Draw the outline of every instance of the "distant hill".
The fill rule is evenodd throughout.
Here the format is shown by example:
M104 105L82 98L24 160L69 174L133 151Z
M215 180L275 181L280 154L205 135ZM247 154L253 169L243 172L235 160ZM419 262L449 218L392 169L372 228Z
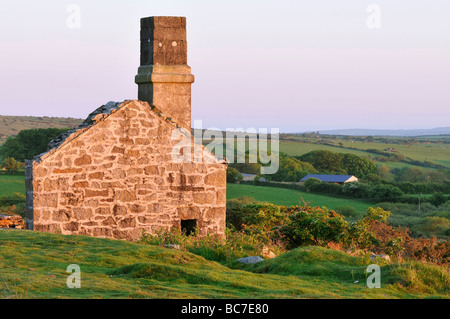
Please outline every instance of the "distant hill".
M394 130L372 129L351 129L329 130L324 130L318 131L322 134L333 135L341 135L364 136L388 136L411 137L418 136L441 135L450 135L450 127L439 127L441 128L425 129L404 129Z
M27 129L50 128L66 128L70 129L79 126L83 121L83 119L70 118L48 117L19 116L4 116L0 115L0 144L4 142L6 138L13 135L17 135L21 130Z

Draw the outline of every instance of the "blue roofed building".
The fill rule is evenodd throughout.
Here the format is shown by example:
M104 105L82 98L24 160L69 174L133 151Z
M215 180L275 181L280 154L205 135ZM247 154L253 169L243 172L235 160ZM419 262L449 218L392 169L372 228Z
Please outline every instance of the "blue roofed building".
M343 184L349 182L358 182L358 178L353 175L336 175L316 174L309 174L300 180L300 184L311 178L315 178L318 179L323 182L330 183Z

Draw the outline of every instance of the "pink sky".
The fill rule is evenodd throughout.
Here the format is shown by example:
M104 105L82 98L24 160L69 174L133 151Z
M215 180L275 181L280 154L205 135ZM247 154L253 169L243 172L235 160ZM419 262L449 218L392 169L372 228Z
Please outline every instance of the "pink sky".
M308 4L298 1L230 1L219 3L192 1L188 5L182 1L77 1L81 11L80 29L69 29L66 24L69 1L48 1L38 4L31 1L5 1L0 12L1 43L0 58L0 115L60 116L84 118L92 111L106 102L137 98L137 85L133 82L139 63L139 17L158 15L187 16L188 38L188 62L197 81L192 86L192 120L202 120L204 128L275 127L283 131L297 131L348 128L383 128L398 129L449 126L450 92L450 2L434 0L425 2L417 0L377 1L381 11L381 29L369 29L366 24L368 1L349 0L340 2L325 0Z

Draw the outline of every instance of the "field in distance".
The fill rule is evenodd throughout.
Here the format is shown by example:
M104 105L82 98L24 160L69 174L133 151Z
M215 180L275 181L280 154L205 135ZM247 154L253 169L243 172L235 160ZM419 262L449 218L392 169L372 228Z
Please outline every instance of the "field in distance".
M84 121L81 119L71 118L49 117L20 116L6 116L0 115L0 145L5 141L7 137L18 134L22 130L28 129L51 128L65 128L70 129L78 126Z
M240 184L227 184L227 200L233 199L243 196L251 197L258 201L271 203L277 205L289 206L304 205L303 200L310 206L326 207L334 210L340 207L351 206L355 208L361 216L365 214L368 208L374 205L362 200L341 198L319 194L307 193L292 189L250 185Z

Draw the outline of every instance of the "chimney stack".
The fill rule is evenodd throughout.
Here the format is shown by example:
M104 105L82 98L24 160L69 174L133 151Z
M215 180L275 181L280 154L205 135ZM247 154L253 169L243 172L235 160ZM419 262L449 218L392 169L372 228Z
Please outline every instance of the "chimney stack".
M194 81L194 77L191 73L191 69L187 64L186 17L150 17L141 19L141 25L140 38L141 46L140 65L135 81L138 86L138 100L147 101L150 105L154 106L173 119L182 127L191 130L191 85Z

